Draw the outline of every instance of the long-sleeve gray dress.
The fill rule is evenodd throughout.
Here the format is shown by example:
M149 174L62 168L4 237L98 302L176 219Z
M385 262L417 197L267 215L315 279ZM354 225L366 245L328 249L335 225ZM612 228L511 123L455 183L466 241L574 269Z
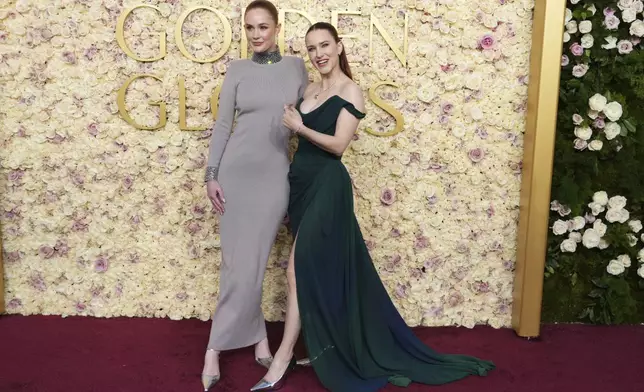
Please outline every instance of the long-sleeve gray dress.
M208 347L219 351L249 346L266 338L265 322L261 308L262 285L269 254L287 209L289 190L287 175L289 170L288 147L290 132L282 123L285 104L295 104L306 88L308 77L303 60L292 56L280 56L278 51L260 56L253 56L253 60L236 60L230 64L220 93L218 114L211 139L206 180L215 178L220 182L225 198L225 213L220 219L220 231L222 255L219 298L213 319Z

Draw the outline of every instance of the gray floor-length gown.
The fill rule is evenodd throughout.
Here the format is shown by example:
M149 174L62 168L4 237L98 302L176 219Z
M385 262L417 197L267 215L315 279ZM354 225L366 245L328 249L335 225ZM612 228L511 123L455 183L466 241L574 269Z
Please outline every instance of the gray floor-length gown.
M266 337L265 322L261 308L262 286L268 257L280 225L286 213L289 192L288 175L289 166L288 151L289 130L282 125L284 105L297 103L308 83L308 75L302 59L273 52L254 56L252 60L236 60L230 64L220 93L218 113L211 141L206 179L217 178L225 196L225 213L220 219L220 231L222 255L219 296L212 324L208 348L220 351L253 345Z

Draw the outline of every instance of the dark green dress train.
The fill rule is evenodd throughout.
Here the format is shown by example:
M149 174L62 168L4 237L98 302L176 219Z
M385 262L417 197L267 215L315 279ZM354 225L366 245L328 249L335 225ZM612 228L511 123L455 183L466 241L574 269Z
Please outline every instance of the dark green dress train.
M295 264L298 297L304 340L315 371L322 384L332 392L362 392L375 391L390 383L406 387L411 381L433 385L444 384L472 375L484 375L494 367L494 363L467 356L440 354L423 344L406 324L392 302L372 262L355 216L353 206L353 191L350 177L340 158L319 148L300 136L299 146L289 170L290 198L288 211L291 228L296 237ZM351 104L336 94L310 113L301 113L304 124L311 129L330 135L334 134L338 116L343 109L360 119L365 116ZM296 108L300 110L301 99Z

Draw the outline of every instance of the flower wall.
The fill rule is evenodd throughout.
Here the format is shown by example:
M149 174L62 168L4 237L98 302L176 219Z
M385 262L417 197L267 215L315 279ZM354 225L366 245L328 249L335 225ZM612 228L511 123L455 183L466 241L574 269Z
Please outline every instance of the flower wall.
M644 32L644 3L640 0L600 1L569 0L566 12L560 96L551 207L551 226L544 292L544 321L577 321L607 324L644 322L644 233L642 229L644 198L644 132L640 129L644 121L644 52L641 45Z
M210 132L179 130L179 77L185 78L188 126L212 126L209 98L214 88L222 82L229 61L240 57L242 3L235 1L148 1L161 10L137 9L125 22L126 43L141 58L159 54L158 32L166 32L168 54L161 60L144 63L128 58L116 42L115 31L119 14L137 2L65 0L54 2L0 0L0 65L2 126L0 136L0 206L5 264L7 309L10 313L109 316L134 316L208 319L216 305L220 256L217 221L206 197L202 181ZM331 21L332 10L358 10L362 15L339 16L339 33L356 35L345 40L356 79L366 93L377 82L392 81L400 87L382 86L375 93L405 117L404 130L391 137L376 136L364 131L387 132L395 128L395 118L368 100L368 113L344 160L354 180L357 215L374 261L385 284L409 325L509 325L514 264L533 1L482 0L474 7L466 0L414 1L278 1L278 8L304 10L318 20ZM207 65L191 61L180 53L174 39L175 22L183 11L199 4L219 9L232 25L232 45L221 59ZM285 274L291 239L284 227L271 254L264 289L264 310L268 321L283 318L286 285ZM211 11L196 11L182 25L187 50L199 59L211 56L221 49L222 25ZM156 125L160 109L147 103L153 100L166 102L167 126L155 131L136 130L119 116L116 98L118 90L131 75L154 74L161 80L137 79L128 90L125 105L138 124ZM369 14L375 15L398 47L402 48L405 13L409 22L409 62L405 67L374 28L373 57L369 57ZM295 13L287 13L284 23L286 54L305 57L303 36L310 22Z

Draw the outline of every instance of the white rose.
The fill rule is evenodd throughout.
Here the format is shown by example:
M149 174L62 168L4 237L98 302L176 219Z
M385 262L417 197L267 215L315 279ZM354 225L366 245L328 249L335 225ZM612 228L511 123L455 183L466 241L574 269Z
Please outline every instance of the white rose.
M616 48L617 46L617 38L610 36L606 37L605 38L606 44L602 45L602 48L607 50Z
M621 54L628 54L632 52L633 50L633 43L630 41L626 40L623 40L619 41L617 46L618 48L618 52Z
M562 220L558 220L556 221L555 221L552 228L553 234L557 235L561 235L566 233L568 231L569 227L567 222Z
M617 6L618 4L618 8L623 11L624 10L631 8L633 6L634 0L619 0Z
M571 10L567 8L566 7L565 16L565 23L567 23L571 20L572 20L573 15Z
M586 140L585 141L589 140L592 135L592 130L589 126L586 126L582 127L575 127L575 131L574 132L575 136L582 140Z
M565 43L569 42L571 38L570 34L569 34L566 32L564 32L563 37L563 42Z
M583 120L582 116L578 114L574 114L572 117L573 123L576 125L580 125L583 121Z
M592 28L592 22L587 20L583 20L585 21L580 22L578 26L579 30L582 34L586 34L591 32Z
M640 0L635 0L632 7L630 8L633 9L636 13L640 13L644 11L644 3Z
M601 236L593 229L589 229L584 232L584 233L582 237L582 242L585 247L589 249L595 248L599 245L601 238Z
M570 34L574 34L578 32L577 22L573 20L569 22L568 22L565 27L566 27L566 31Z
M596 216L603 212L605 209L606 208L602 205L598 203L594 202L591 203L590 202L588 206L591 210L592 214Z
M595 4L592 4L586 8L588 9L586 10L590 11L593 16L595 14L597 10L595 6L593 5Z
M585 76L589 69L589 66L586 64L578 64L574 66L573 65L572 73L574 77L580 78L584 76Z
M640 37L644 36L644 21L640 20L635 20L635 21L631 23L629 31L630 34L635 36Z
M597 219L593 224L593 228L601 238L602 237L606 234L607 229L607 225L603 223L601 219Z
M612 140L616 137L621 133L621 128L618 123L613 122L609 122L605 127L604 132L607 139L608 140Z
M620 209L625 208L627 203L627 199L623 196L615 196L611 197L608 201L608 204L609 208L614 209Z
M607 272L612 275L616 276L622 274L625 270L624 265L619 262L616 260L611 260L608 266L607 267Z
M607 118L612 121L616 121L620 119L623 113L622 106L617 102L610 102L604 107L603 111Z
M579 3L580 0L570 0L571 4L575 5L575 4Z
M467 76L466 77L465 85L468 89L473 90L480 90L481 88L482 83L483 79L482 78L479 74L474 73Z
M590 34L586 34L581 37L581 46L584 48L588 49L593 47L594 43L594 39L592 35Z
M603 250L609 247L609 243L604 239L602 238L600 241L599 246L598 244L598 249Z
M583 229L586 223L586 221L584 217L578 216L572 219L572 230L579 230Z
M625 268L627 268L631 266L631 260L629 256L625 254L618 256L616 260L622 264Z
M636 237L632 234L628 234L627 237L628 243L629 241L629 246L634 247L637 243L637 237Z
M576 242L576 243L580 243L582 240L582 235L578 232L571 232L568 238Z
M618 220L618 222L623 223L627 222L629 220L630 216L630 215L629 211L625 209L621 209L620 212L620 216Z
M573 240L569 239L565 239L560 245L560 250L565 253L573 253L575 252L577 248L577 243Z
M600 94L596 93L589 100L589 106L592 110L597 111L602 111L605 107L607 103L607 98Z
M607 192L603 191L598 191L593 194L593 202L594 202L602 206L603 206L607 205L609 200Z
M588 116L592 119L594 120L595 119L598 117L599 113L598 111L592 109L588 111Z
M644 263L644 248L642 249L638 252L638 257L637 255L638 260L640 263Z
M603 146L603 142L600 140L594 140L590 142L588 146L588 149L592 151L597 151L601 150Z
M607 220L611 223L617 222L621 217L621 209L611 209L609 208L605 216Z
M639 268L637 272L640 277L643 278L644 278L644 264L642 264Z
M622 12L622 20L627 23L630 23L636 20L637 19L637 15L635 11L632 9L627 9Z
M643 226L640 220L631 220L628 224L631 229L634 233L638 233L642 230Z

